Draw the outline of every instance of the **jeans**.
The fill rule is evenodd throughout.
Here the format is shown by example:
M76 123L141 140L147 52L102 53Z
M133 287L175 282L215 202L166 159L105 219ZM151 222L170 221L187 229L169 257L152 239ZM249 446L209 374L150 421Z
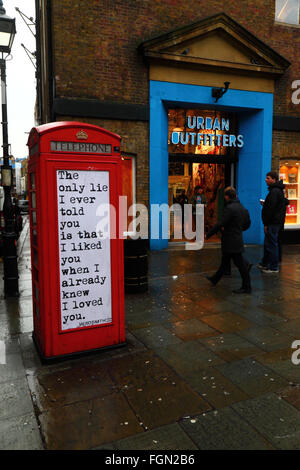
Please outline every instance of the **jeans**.
M278 248L278 237L281 227L279 224L267 225L267 233L265 234L264 247L264 257L263 255L262 265L272 270L278 270L279 253Z
M228 268L228 264L229 266L231 258L237 267L239 271L242 278L242 287L245 289L251 289L250 277L248 267L249 263L244 259L242 253L222 253L222 259L221 264L217 272L211 277L212 281L216 284L221 278L225 273Z

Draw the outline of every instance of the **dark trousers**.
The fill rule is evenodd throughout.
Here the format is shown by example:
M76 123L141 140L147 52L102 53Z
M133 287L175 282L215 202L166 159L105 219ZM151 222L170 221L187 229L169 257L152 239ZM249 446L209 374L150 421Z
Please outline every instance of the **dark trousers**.
M215 283L219 282L219 281L226 272L230 264L231 258L239 271L242 279L242 287L245 289L251 289L251 285L249 272L248 267L249 263L244 259L242 253L223 253L222 256L221 264L219 268L216 273L212 277L212 281Z
M276 224L267 226L267 233L265 234L264 247L264 254L262 262L263 265L272 270L277 270L278 268L279 255L278 246L278 237L281 226Z
M284 225L280 228L278 235L278 260L281 264L282 258L282 247L283 241Z

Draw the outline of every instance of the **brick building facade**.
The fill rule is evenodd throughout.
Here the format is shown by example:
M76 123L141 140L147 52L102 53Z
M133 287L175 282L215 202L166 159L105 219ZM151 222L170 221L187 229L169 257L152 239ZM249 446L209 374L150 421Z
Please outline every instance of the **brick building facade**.
M221 87L228 73L233 83L240 67L239 84L244 83L249 68L249 76L255 85L237 85L236 89L273 95L273 105L272 168L278 170L280 159L292 158L300 161L300 99L292 100L292 93L296 93L295 82L300 79L300 25L285 24L275 20L275 0L232 0L226 3L216 0L199 0L183 2L176 0L36 0L37 22L38 79L39 83L38 112L39 123L61 120L89 122L105 128L122 136L122 150L136 156L136 201L149 205L149 179L151 136L151 82L162 83L168 80L163 71L168 75L168 69L176 74L171 83L184 83L190 85ZM228 63L220 65L220 57L212 57L213 63L206 58L206 64L202 59L178 61L180 43L189 45L188 36L193 44L204 37L208 28L212 28L213 21L205 21L212 16L221 26L215 30L209 29L214 38L220 32L224 46L224 54L229 53L231 47L239 49L246 57L251 49L255 57L251 66L240 66L234 58L233 73L229 73ZM184 68L189 77L201 71L201 78L178 78L178 72ZM211 70L211 75L203 77L207 70ZM193 33L198 28L198 37ZM167 50L167 55L159 57ZM172 62L171 54L177 62Z

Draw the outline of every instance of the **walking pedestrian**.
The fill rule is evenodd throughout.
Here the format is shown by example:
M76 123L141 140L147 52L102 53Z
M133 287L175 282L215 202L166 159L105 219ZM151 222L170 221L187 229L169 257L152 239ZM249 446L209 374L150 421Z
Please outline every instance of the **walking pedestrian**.
M284 224L286 211L286 199L284 195L284 185L281 179L279 181L278 173L274 171L269 171L266 176L266 182L269 192L262 205L262 220L264 227L265 238L264 239L264 253L262 261L258 264L258 268L264 273L278 273L279 251L278 241L279 233Z
M242 254L244 251L243 237L242 232L248 229L251 223L249 213L240 202L237 197L235 188L231 187L226 187L224 193L225 205L223 215L220 221L207 233L206 238L209 238L220 230L222 232L221 240L222 258L220 267L213 276L207 276L207 279L215 286L225 273L231 258L237 267L240 273L242 280L242 287L232 292L240 294L245 293L251 293L250 271L252 264L245 260Z

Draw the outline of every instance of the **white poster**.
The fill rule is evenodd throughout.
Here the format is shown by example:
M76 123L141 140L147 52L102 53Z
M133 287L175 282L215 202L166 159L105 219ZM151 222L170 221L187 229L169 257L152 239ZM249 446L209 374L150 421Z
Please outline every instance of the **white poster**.
M60 278L61 322L62 330L95 326L112 322L111 301L111 278L110 241L109 237L105 237L101 231L96 229L99 218L96 214L98 206L109 204L109 171L99 171L57 170L58 217ZM109 214L106 218L109 227Z

